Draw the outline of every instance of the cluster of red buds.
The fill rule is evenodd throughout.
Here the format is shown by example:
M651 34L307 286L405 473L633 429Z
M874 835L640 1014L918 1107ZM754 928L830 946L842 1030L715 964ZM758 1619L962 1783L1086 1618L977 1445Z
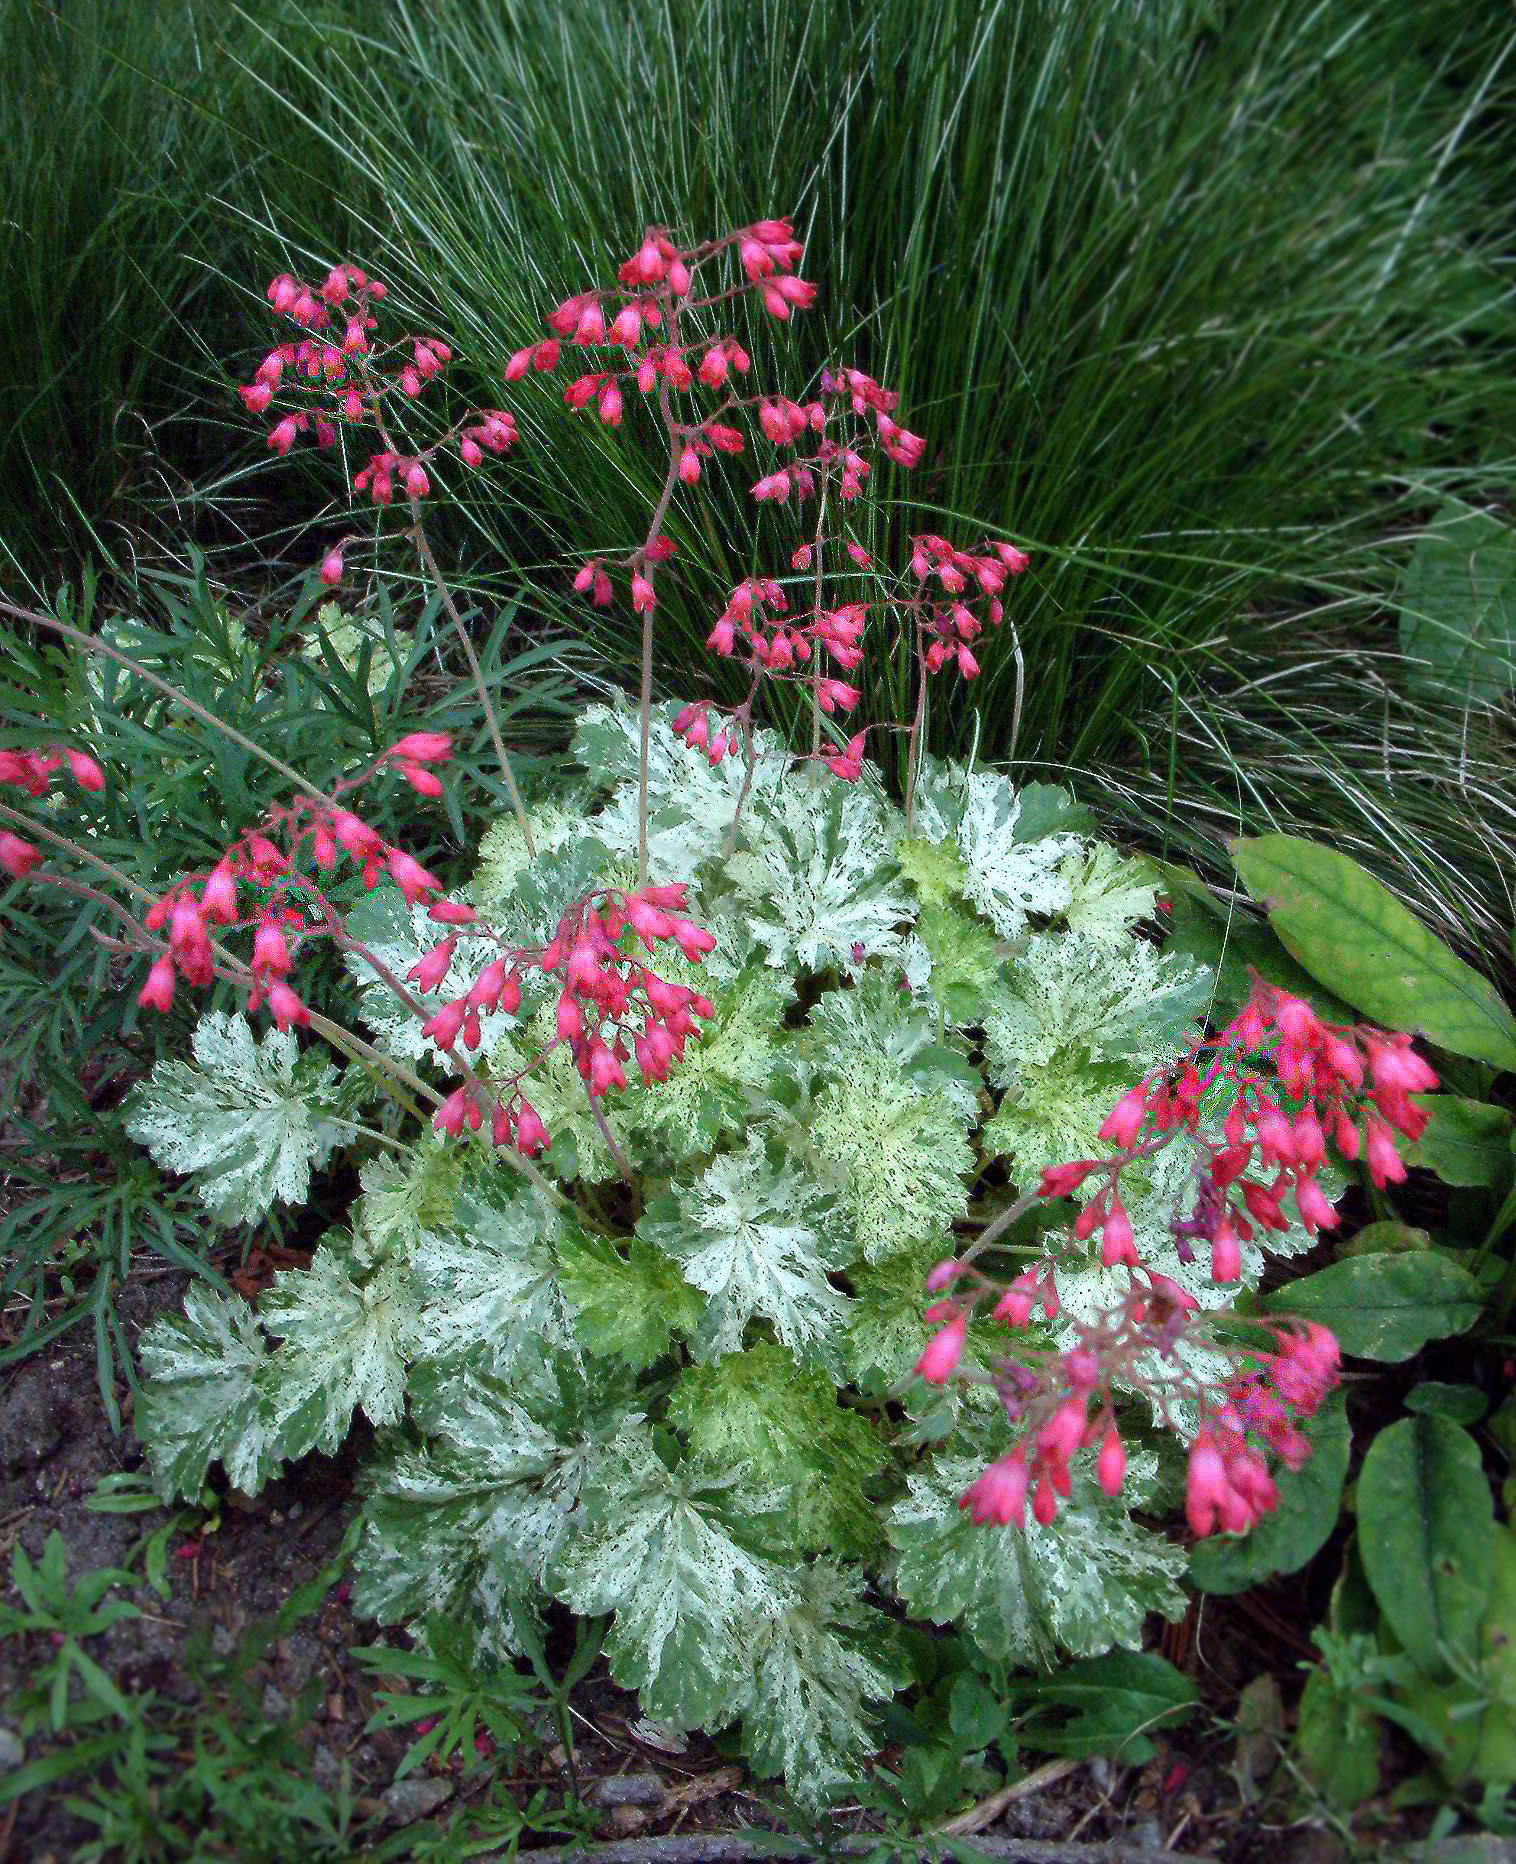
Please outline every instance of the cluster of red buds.
M1183 1137L1196 1149L1198 1190L1192 1214L1169 1225L1179 1261L1192 1264L1197 1239L1209 1244L1212 1281L1222 1287L1241 1280L1241 1244L1288 1227L1282 1204L1289 1194L1308 1234L1334 1227L1340 1219L1317 1181L1330 1141L1349 1163L1363 1154L1376 1186L1406 1178L1394 1134L1415 1141L1427 1120L1409 1097L1436 1087L1437 1077L1403 1037L1363 1025L1323 1025L1306 1003L1254 978L1247 1008L1221 1035L1197 1044L1183 1064L1142 1083L1122 1098L1099 1129L1115 1158L1073 1161L1044 1171L1038 1189L993 1226L996 1232L1038 1201L1072 1198L1094 1177L1102 1181L1073 1222L1071 1247L1101 1234L1101 1263L1130 1275L1125 1303L1093 1325L1075 1324L1075 1344L1062 1354L1025 1354L988 1375L1023 1440L962 1497L976 1519L1018 1520L1028 1492L1036 1519L1047 1522L1067 1493L1073 1452L1102 1443L1096 1477L1108 1494L1118 1492L1125 1466L1110 1399L1113 1387L1147 1393L1159 1414L1175 1423L1171 1403L1184 1399L1201 1420L1190 1446L1188 1515L1195 1533L1243 1531L1278 1500L1265 1455L1297 1469L1310 1451L1290 1419L1311 1417L1336 1381L1339 1354L1333 1337L1320 1327L1262 1326L1269 1347L1243 1356L1214 1332L1194 1298L1140 1260L1119 1188L1121 1173ZM941 1384L958 1371L973 1311L993 1299L993 1322L1023 1332L1039 1306L1050 1325L1061 1315L1052 1255L1001 1290L973 1267L972 1257L993 1238L988 1231L974 1249L932 1271L927 1292L956 1291L926 1315L938 1328L915 1368L924 1381ZM1185 1370L1183 1344L1230 1363L1233 1372L1220 1388ZM1233 1103L1219 1145L1200 1129L1213 1094ZM1173 1369L1160 1392L1149 1381L1158 1361Z
M18 753L0 751L0 788L11 787L24 791L33 801L43 798L53 776L66 764L77 787L96 795L105 789L105 777L99 765L89 754L64 744L45 751ZM9 830L0 830L0 871L19 881L26 878L43 860L39 850Z
M151 908L143 924L153 938L168 932L168 950L156 959L138 999L139 1006L166 1014L172 1007L178 978L197 991L209 988L215 976L211 931L254 932L248 1002L250 1016L266 1005L281 1032L309 1025L309 1011L290 982L299 947L312 937L330 935L331 921L319 923L293 905L291 896L319 900L319 888L300 876L305 853L322 881L331 879L345 856L361 875L365 890L372 892L387 878L411 907L438 890L439 883L409 855L387 843L339 800L389 766L399 771L419 794L431 798L442 792L431 766L451 758L451 741L445 733L416 732L401 738L365 771L343 783L329 800L301 797L286 805L275 805L258 829L245 831L204 879L185 877ZM258 896L255 910L245 915L241 889Z
M392 503L398 487L413 508L433 490L426 466L455 443L464 466L477 469L486 454L505 454L520 439L513 416L505 410L476 410L430 446L412 454L401 450L392 439L387 405L395 394L415 402L453 359L451 347L440 339L409 336L380 344L374 308L386 300L386 287L352 264L334 267L319 290L282 273L265 293L276 315L307 333L298 343L280 345L265 357L252 383L239 391L247 412L260 417L270 412L277 396L296 397L302 404L282 414L268 433L268 449L287 457L299 436L313 432L319 451L332 451L338 446L338 422L347 427L374 426L384 445L354 477L354 490L381 508ZM343 574L343 549L338 544L323 559L320 574L326 586L337 587Z
M492 1106L493 1141L532 1154L550 1144L539 1117L520 1091L520 1080L560 1043L567 1046L592 1103L627 1085L623 1064L634 1056L645 1085L666 1080L696 1028L693 1017L709 1020L715 1012L706 997L662 979L620 948L628 932L650 953L669 940L694 964L714 949L714 937L681 916L687 902L686 886L649 886L633 894L602 888L575 903L565 914L550 944L540 951L512 949L486 963L465 994L442 1007L423 1026L423 1034L445 1051L461 1040L464 1048L478 1048L482 1040L481 1015L499 1009L514 1015L521 1005L523 980L532 969L562 984L555 1012L555 1041L510 1083L511 1096L502 1098L500 1083L467 1081L454 1090L435 1117L437 1129L456 1136L466 1125L477 1131ZM456 930L419 960L406 977L423 994L440 988L459 942ZM472 909L441 902L429 914L435 921L486 935Z
M982 633L983 617L993 629L1003 621L1002 595L1007 579L1022 574L1029 565L1026 555L1008 543L986 543L979 554L958 551L941 537L928 534L913 538L910 568L920 590L914 611L922 662L928 674L935 674L951 661L965 680L976 678L981 668L970 646Z

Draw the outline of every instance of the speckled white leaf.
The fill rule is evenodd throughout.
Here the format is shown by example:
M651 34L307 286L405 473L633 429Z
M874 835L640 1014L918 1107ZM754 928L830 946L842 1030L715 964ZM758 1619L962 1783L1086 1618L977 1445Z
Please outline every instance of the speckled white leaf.
M197 1283L186 1294L183 1314L162 1316L143 1333L137 1349L145 1378L136 1413L137 1426L148 1452L155 1489L166 1504L178 1496L197 1500L210 1462L223 1460L231 1484L253 1495L281 1468L283 1454L270 1408L264 1403L259 1381L268 1361L268 1345L257 1316L240 1295L223 1296Z
M670 1472L643 1427L626 1429L587 1486L575 1532L548 1571L549 1588L576 1612L615 1615L606 1650L613 1678L624 1687L638 1691L645 1713L684 1728L718 1726L740 1708L752 1688L752 1645L754 1624L781 1611L788 1592L782 1571L746 1550L733 1534L735 1521L751 1521L757 1502L729 1476L715 1477L689 1462Z
M1132 928L1155 913L1157 877L1152 865L1143 859L1125 859L1113 848L1102 842L1085 856L1069 856L1063 871L1070 884L1070 900L1062 915L1069 930L1104 948L1119 951L1129 943Z
M260 1303L260 1316L268 1332L284 1342L264 1373L271 1409L293 1456L317 1446L330 1455L339 1448L358 1406L377 1427L397 1422L403 1409L406 1359L415 1336L415 1310L405 1265L398 1257L383 1261L359 1281L336 1249L327 1242L318 1248L308 1269L281 1270Z
M471 1365L456 1362L426 1369L413 1380L412 1416L428 1443L392 1434L365 1478L365 1534L355 1558L355 1609L387 1623L420 1624L430 1614L471 1612L487 1648L501 1655L516 1648L504 1586L514 1574L539 1583L566 1534L585 1481L611 1439L639 1415L629 1409L630 1383L618 1375L597 1374L593 1390L562 1355L537 1359L523 1385L514 1390Z
M1004 938L1014 938L1025 928L1029 914L1053 915L1070 903L1073 888L1060 865L1083 845L1079 816L1062 793L1043 785L1019 793L1007 777L992 771L967 771L963 766L925 758L918 786L913 833L931 841L952 840L962 864L964 892Z
M831 1365L846 1320L847 1300L826 1280L827 1265L836 1266L846 1254L831 1198L788 1159L773 1160L756 1134L741 1152L716 1158L693 1183L679 1184L648 1206L637 1232L681 1264L685 1280L711 1297L696 1340L696 1357L707 1361L742 1348L744 1330L754 1317L769 1321L780 1341L798 1356L812 1355Z
M453 1227L448 1233L423 1235L417 1246L413 1266L413 1285L419 1309L415 1325L414 1352L423 1359L478 1354L480 1366L496 1375L509 1374L518 1358L547 1346L560 1347L577 1357L578 1347L558 1283L557 1261L551 1244L559 1221L545 1198L532 1187L510 1198L486 1198L470 1188L459 1193Z
M914 917L915 902L892 855L883 807L867 790L833 782L811 793L797 784L786 785L779 806L753 805L753 848L735 853L724 869L754 937L765 948L770 966L818 971L832 966L855 975L869 956L900 953L900 925Z
M758 1621L751 1629L752 1688L743 1712L742 1747L761 1777L783 1774L791 1794L813 1810L824 1805L835 1789L860 1779L864 1761L877 1746L877 1724L865 1704L888 1699L909 1680L909 1669L893 1639L890 1621L862 1601L863 1575L819 1559L797 1570L782 1608Z
M1100 1497L1086 1458L1076 1459L1074 1498L1045 1529L1028 1517L1025 1529L976 1526L957 1501L993 1458L1009 1449L1009 1439L990 1446L987 1432L985 1456L946 1455L908 1477L909 1493L889 1512L888 1534L897 1554L895 1586L913 1614L940 1623L959 1623L990 1657L1024 1666L1050 1667L1057 1649L1092 1656L1118 1644L1139 1649L1145 1618L1153 1610L1177 1619L1187 1600L1177 1581L1188 1565L1185 1552L1132 1521L1123 1506ZM1133 1456L1128 1479L1133 1497L1152 1479L1151 1460Z
M337 1107L337 1071L317 1053L300 1056L295 1037L270 1028L259 1043L244 1015L213 1012L200 1019L192 1038L193 1065L162 1060L130 1098L126 1128L166 1168L194 1176L196 1190L219 1223L254 1223L276 1201L300 1204L308 1195L311 1168L325 1162L344 1134L328 1117Z

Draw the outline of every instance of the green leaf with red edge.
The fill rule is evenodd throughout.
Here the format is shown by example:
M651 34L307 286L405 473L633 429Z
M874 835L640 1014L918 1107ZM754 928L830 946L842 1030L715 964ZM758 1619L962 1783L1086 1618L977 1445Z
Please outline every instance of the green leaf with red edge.
M1452 1052L1508 1069L1516 1068L1516 1020L1491 983L1458 958L1379 882L1344 854L1297 837L1273 834L1235 839L1228 845L1237 870L1250 892L1266 906L1271 926L1292 955L1309 971L1365 1015L1389 1029L1413 1032Z

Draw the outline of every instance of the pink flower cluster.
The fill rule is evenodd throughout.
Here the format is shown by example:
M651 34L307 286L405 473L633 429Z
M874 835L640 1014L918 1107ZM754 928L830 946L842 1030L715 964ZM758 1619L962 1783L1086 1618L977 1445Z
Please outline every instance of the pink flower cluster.
M46 751L19 753L0 751L0 786L20 789L34 801L43 798L53 777L66 763L73 781L83 790L96 795L105 789L105 777L98 763L87 753L63 744ZM31 844L9 830L0 830L0 872L22 881L42 862L42 854Z
M504 454L520 440L513 414L499 409L475 411L432 445L412 454L399 449L391 435L387 405L396 394L415 402L453 359L451 347L441 339L408 337L380 344L375 309L387 296L385 286L351 264L334 267L319 290L282 273L265 293L276 315L308 333L298 344L284 344L269 353L240 397L250 415L269 414L277 395L295 395L305 402L280 417L268 434L268 449L287 457L299 436L313 432L320 451L333 451L338 445L338 421L349 428L372 424L384 445L354 477L354 490L382 508L394 501L397 485L413 506L429 496L433 487L426 467L445 449L455 443L464 466L481 466L485 453ZM329 550L321 565L320 578L329 588L340 584L344 566L341 544Z
M622 1064L634 1056L645 1084L666 1080L696 1029L693 1017L709 1020L715 1012L707 999L661 978L619 948L628 931L650 952L671 940L693 964L714 948L714 938L681 916L687 902L686 886L648 887L632 895L604 888L573 904L548 946L540 951L511 950L485 964L465 995L444 1006L424 1025L423 1034L446 1051L460 1040L467 1049L481 1045L480 1015L499 1009L513 1015L522 1005L522 982L531 969L563 983L555 1011L555 1041L509 1084L512 1094L502 1098L499 1082L467 1081L454 1090L434 1119L437 1129L456 1136L467 1125L476 1132L492 1107L494 1143L532 1154L551 1143L538 1115L521 1093L519 1081L560 1044L567 1046L593 1105L612 1089L624 1090L627 1084ZM456 932L425 954L406 976L423 994L436 990L444 980L457 945ZM479 925L472 909L441 902L430 911L434 920L457 927Z
M386 877L412 906L440 886L411 856L387 843L337 799L390 765L400 771L418 792L429 797L441 792L430 766L450 759L452 743L445 733L414 733L400 739L369 770L343 784L329 802L303 797L275 808L258 830L245 831L203 882L187 876L152 907L144 923L155 938L168 931L170 947L152 965L138 1005L167 1014L173 1004L177 978L196 990L209 989L215 975L210 931L254 931L248 1009L251 1016L266 1004L281 1032L309 1025L309 1011L289 981L300 945L324 930L290 903L300 884L299 865L307 851L320 878L331 879L345 856L361 874L365 890L373 892ZM262 897L251 915L243 916L242 889Z
M1076 1161L1044 1171L1037 1192L1015 1205L1005 1222L1040 1200L1072 1198L1094 1177L1103 1181L1072 1223L1072 1246L1100 1235L1102 1265L1126 1270L1131 1279L1123 1305L1092 1325L1076 1325L1076 1345L1060 1355L1027 1352L988 1375L1023 1439L961 1498L976 1520L1021 1521L1028 1493L1036 1520L1047 1523L1070 1492L1069 1459L1099 1442L1096 1478L1109 1495L1119 1491L1125 1466L1111 1402L1112 1385L1145 1393L1177 1429L1170 1405L1185 1399L1201 1419L1190 1445L1188 1517L1195 1534L1244 1531L1278 1502L1266 1456L1297 1470L1310 1452L1294 1421L1312 1416L1337 1381L1338 1345L1324 1328L1259 1324L1267 1345L1244 1354L1218 1332L1191 1296L1140 1260L1118 1186L1122 1172L1184 1137L1200 1154L1194 1210L1169 1224L1180 1262L1193 1262L1196 1239L1209 1244L1212 1281L1227 1286L1241 1279L1240 1243L1288 1227L1282 1203L1289 1194L1308 1233L1336 1226L1338 1216L1317 1182L1330 1140L1349 1162L1364 1152L1376 1185L1405 1179L1393 1136L1419 1137L1427 1118L1409 1097L1437 1086L1437 1077L1403 1037L1365 1026L1324 1026L1305 1003L1253 975L1249 1004L1222 1035L1196 1045L1184 1064L1130 1090L1101 1125L1099 1137L1119 1150L1113 1159ZM937 1330L915 1367L922 1380L939 1385L958 1372L973 1311L994 1296L992 1322L1024 1332L1039 1307L1049 1325L1061 1316L1052 1255L1000 1291L971 1264L983 1240L965 1258L943 1262L928 1278L928 1293L960 1290L927 1312ZM1233 1370L1219 1388L1185 1370L1184 1343L1221 1357ZM1232 1107L1220 1145L1200 1130L1212 1094L1231 1097ZM1151 1367L1166 1366L1165 1390L1154 1387ZM1256 1161L1264 1177L1244 1177Z

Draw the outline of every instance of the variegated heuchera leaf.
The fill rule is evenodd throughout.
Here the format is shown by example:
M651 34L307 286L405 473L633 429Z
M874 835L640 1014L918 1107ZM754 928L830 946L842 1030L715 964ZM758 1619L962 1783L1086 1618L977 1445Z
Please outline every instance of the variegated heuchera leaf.
M957 1502L993 1458L1011 1447L1002 1419L997 1449L988 1430L977 1433L986 1445L983 1457L946 1454L908 1478L908 1493L890 1512L887 1531L897 1554L895 1586L912 1613L941 1624L959 1623L991 1658L1047 1669L1060 1646L1078 1655L1095 1655L1119 1644L1139 1648L1146 1615L1156 1610L1173 1619L1183 1615L1187 1597L1177 1582L1188 1566L1185 1551L1132 1522L1123 1504L1105 1502L1087 1469L1076 1464L1075 1495L1046 1529L1029 1519L1024 1531L978 1528ZM1152 1459L1133 1458L1127 1475L1134 1500L1153 1479Z
M481 1368L474 1361L427 1367L412 1375L412 1432L388 1432L365 1478L365 1536L356 1559L355 1608L384 1622L420 1626L430 1614L469 1614L487 1649L504 1657L517 1649L509 1611L511 1595L527 1600L565 1540L582 1490L611 1440L635 1418L632 1388L625 1376L597 1370L592 1386L571 1359L550 1353L535 1359L525 1379L511 1386Z
M282 1463L282 1449L259 1383L270 1349L258 1319L241 1295L224 1296L197 1284L185 1296L183 1315L161 1316L141 1337L138 1351L145 1379L137 1411L137 1426L150 1449L153 1486L166 1504L179 1496L198 1499L210 1462L224 1461L230 1482L247 1493L256 1494Z
M585 1490L575 1532L549 1569L548 1584L556 1595L578 1612L615 1614L605 1649L614 1679L639 1693L646 1713L684 1728L719 1726L741 1710L751 1689L752 1627L781 1610L788 1590L783 1568L744 1545L773 1507L730 1473L713 1473L690 1461L672 1469L660 1457L646 1428L630 1423L604 1457Z
M134 1091L127 1109L126 1128L163 1167L193 1176L197 1192L218 1221L227 1224L254 1223L277 1201L299 1205L309 1193L311 1168L323 1164L345 1135L334 1117L339 1104L336 1069L315 1052L301 1057L294 1036L269 1029L259 1042L244 1015L213 1012L200 1019L192 1038L193 1066L173 1061L158 1062L147 1082Z
M915 906L888 849L884 807L865 790L833 783L811 792L791 783L773 808L752 804L755 846L726 862L725 877L734 887L745 921L773 967L819 971L831 967L856 974L868 957L897 953L900 942L897 927L912 916Z
M716 1158L695 1181L677 1185L650 1204L638 1225L638 1234L680 1264L685 1280L709 1298L695 1341L696 1358L707 1361L741 1349L747 1325L756 1318L770 1323L778 1339L797 1356L832 1364L846 1319L847 1301L827 1280L826 1269L846 1261L849 1250L832 1197L787 1158L776 1158L756 1133L741 1152Z

